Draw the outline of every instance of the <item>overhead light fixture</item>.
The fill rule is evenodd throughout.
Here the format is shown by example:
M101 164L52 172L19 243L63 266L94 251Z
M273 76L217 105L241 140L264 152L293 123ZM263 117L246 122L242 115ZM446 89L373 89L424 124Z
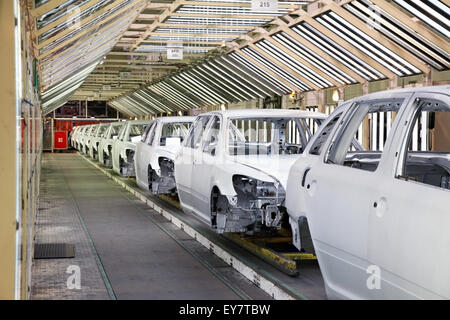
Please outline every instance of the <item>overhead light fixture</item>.
M182 111L178 111L178 115L181 116L183 115Z
M289 98L291 102L295 102L296 98L296 91L292 91L289 96Z
M225 104L221 104L220 106L222 111L225 111L226 109Z
M340 99L339 91L336 88L334 91L333 89L332 98L333 102L336 102L337 103Z

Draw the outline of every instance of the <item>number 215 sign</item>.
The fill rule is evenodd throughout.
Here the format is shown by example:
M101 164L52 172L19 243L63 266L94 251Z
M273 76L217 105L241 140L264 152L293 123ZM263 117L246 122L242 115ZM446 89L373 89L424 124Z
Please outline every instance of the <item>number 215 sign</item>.
M276 11L278 8L278 0L252 0L251 3L251 11Z

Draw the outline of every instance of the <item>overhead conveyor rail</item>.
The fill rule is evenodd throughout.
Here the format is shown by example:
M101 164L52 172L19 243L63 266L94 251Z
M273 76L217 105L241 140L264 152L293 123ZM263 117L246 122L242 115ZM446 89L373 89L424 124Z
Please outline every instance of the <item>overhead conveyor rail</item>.
M195 104L199 106L211 106L283 94L293 91L300 92L337 88L359 83L418 75L430 76L433 70L441 71L448 70L450 66L449 24L450 12L448 0L419 1L351 0L323 0L312 4L309 10L298 9L276 18L226 43L226 48L192 66L177 71L159 80L151 82L132 93L123 95L109 102L113 107L125 109L132 108L133 112L139 115L159 113L165 108L169 111L185 110ZM145 96L140 100L134 97L144 91L156 99L150 102ZM157 103L157 96L172 101L169 106ZM155 35L153 29L144 35ZM140 112L143 107L149 110Z

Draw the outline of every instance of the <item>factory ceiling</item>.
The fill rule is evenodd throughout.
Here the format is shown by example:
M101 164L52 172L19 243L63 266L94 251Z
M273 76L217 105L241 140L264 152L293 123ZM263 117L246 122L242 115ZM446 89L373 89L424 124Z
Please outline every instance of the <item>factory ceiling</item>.
M413 0L364 0L278 1L278 8L270 11L252 9L250 0L168 1L163 2L131 0L34 0L30 6L39 80L43 109L46 113L64 104L68 99L83 100L107 100L109 104L127 115L134 116L187 110L196 107L222 104L289 93L318 90L386 79L422 74L449 69L450 0L417 1ZM166 54L172 49L177 56L173 59Z

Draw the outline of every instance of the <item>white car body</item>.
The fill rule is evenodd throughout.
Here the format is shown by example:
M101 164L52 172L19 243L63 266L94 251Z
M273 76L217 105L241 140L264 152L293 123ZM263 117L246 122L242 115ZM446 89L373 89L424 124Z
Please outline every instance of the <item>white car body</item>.
M73 126L72 132L70 138L70 143L71 147L75 148L76 147L75 142L76 137L81 128L81 126L75 126L74 128Z
M83 130L78 140L78 146L79 144L78 150L83 153L84 153L84 150L85 142L90 133L92 126L93 125L86 125L85 128L86 126L85 130Z
M301 137L301 144L295 145L288 143L281 133L286 131L286 127L282 130L277 130L288 122L298 123L308 121L320 122L327 117L323 113L295 110L275 110L247 109L245 110L215 111L199 115L196 119L175 160L175 179L180 202L185 212L192 213L219 233L228 232L258 232L264 229L279 229L285 215L284 204L285 188L290 167L299 156L296 152L304 147L311 135L308 128L307 138ZM259 129L255 132L248 130L242 134L237 127L243 122L259 127L264 123L274 129L270 131ZM256 138L261 133L261 139L267 139L264 143L250 141L250 137ZM283 149L292 154L279 154ZM229 145L228 138L233 139L233 145ZM292 127L301 128L302 124L296 125ZM277 123L272 125L272 120Z
M118 134L121 129L126 123L121 121L119 122L115 122L110 124L105 134L103 139L101 139L98 148L98 159L101 164L106 167L112 167L112 146L114 141L118 138Z
M450 231L450 85L379 92L352 99L335 110L321 127L297 162L292 166L287 187L286 205L293 229L294 245L300 249L303 241L308 242L309 230L329 298L362 299L450 299ZM396 103L399 107L381 151L349 150L348 145L364 108L372 108L371 120L392 109ZM426 131L431 147L425 146L426 140L414 147L413 138L408 142L406 137L418 137L419 127ZM367 148L374 148L372 142Z
M98 149L101 139L103 139L106 132L109 126L109 123L102 123L104 124L99 124L96 128L94 133L90 140L89 144L88 151L90 157L96 160L98 160Z
M114 140L112 147L112 162L113 170L117 173L123 176L135 176L134 161L134 155L136 147L137 142L141 140L143 134L145 129L152 120L132 120L130 121L126 121L119 134L118 138ZM139 134L135 135L133 134L134 130L138 130Z
M74 140L75 140L75 148L79 151L81 151L81 146L82 138L84 134L88 128L88 125L84 125L80 127L80 128L77 132L76 136Z
M146 129L141 141L137 143L135 155L136 181L139 187L154 194L175 193L176 188L173 168L176 153L178 152L191 124L196 117L160 117L151 122ZM176 130L167 135L167 133L163 135L163 130L171 127Z
M96 130L98 126L97 124L93 125L90 125L83 137L82 144L82 151L85 155L89 155L89 148L91 140L95 134Z

